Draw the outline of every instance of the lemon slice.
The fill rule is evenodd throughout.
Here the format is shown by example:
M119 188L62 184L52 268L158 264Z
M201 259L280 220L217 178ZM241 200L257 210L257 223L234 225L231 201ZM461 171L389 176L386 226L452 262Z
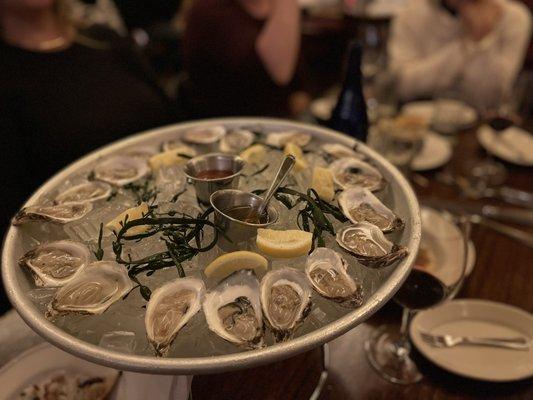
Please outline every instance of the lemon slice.
M260 164L264 161L266 154L266 147L260 144L255 144L240 153L240 157L244 159L247 162L253 164Z
M306 254L311 250L312 244L312 233L299 230L280 230L266 229L258 228L256 243L260 251L269 256L281 258L289 258L301 256Z
M318 166L314 168L313 172L311 188L315 190L320 198L325 201L329 202L333 200L335 195L334 187L333 174L329 169Z
M284 154L286 155L290 155L294 156L296 161L294 167L296 171L301 171L307 168L308 167L308 163L305 159L302 149L300 147L293 143L287 143L284 149Z
M178 155L180 152L178 148L176 148L157 154L151 157L148 162L152 170L155 171L159 170L160 168L173 166L176 165L181 165L187 162L187 159Z
M112 220L106 224L106 228L116 233L120 231L123 225L126 218L130 221L142 218L149 212L149 208L148 204L143 202L139 206L128 209L121 213L116 217ZM130 228L126 233L127 236L131 236L143 233L147 231L151 227L148 225L141 225Z
M267 272L268 262L263 256L256 253L248 251L236 251L225 254L218 257L207 266L204 271L205 275L209 278L220 280L238 270L247 269L255 270L256 274Z

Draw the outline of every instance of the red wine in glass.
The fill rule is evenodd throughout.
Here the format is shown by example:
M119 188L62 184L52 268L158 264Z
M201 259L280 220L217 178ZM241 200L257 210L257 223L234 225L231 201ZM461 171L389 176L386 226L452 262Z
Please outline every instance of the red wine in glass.
M448 292L446 286L436 277L426 272L419 269L413 269L404 283L394 297L394 300L404 307L413 310L419 310L431 307L445 300Z

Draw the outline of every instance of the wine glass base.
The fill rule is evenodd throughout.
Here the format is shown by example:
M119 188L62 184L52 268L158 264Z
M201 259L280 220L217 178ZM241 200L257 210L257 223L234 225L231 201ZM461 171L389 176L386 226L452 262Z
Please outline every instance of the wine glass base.
M385 379L391 382L405 385L415 383L421 380L423 376L419 371L416 365L409 356L410 348L410 344L407 343L407 347L402 347L402 339L397 325L383 325L371 333L370 337L365 342L365 350L368 360L374 369Z
M483 182L489 186L495 186L503 184L505 182L507 175L507 171L504 165L498 162L491 160L486 160L479 163L472 168L471 175L475 178Z

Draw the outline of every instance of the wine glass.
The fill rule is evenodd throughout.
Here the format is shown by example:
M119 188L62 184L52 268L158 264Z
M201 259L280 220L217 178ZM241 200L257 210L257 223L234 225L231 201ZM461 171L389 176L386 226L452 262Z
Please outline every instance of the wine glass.
M365 343L365 352L370 363L383 378L394 383L407 384L418 382L423 377L414 362L410 357L411 346L408 336L408 328L412 317L417 311L433 307L445 301L454 297L459 290L463 282L467 263L470 223L467 218L460 218L457 224L458 228L457 235L447 237L441 239L457 241L461 244L462 252L460 265L454 270L424 270L415 266L402 286L393 298L403 309L400 329L395 325L383 325L373 332Z

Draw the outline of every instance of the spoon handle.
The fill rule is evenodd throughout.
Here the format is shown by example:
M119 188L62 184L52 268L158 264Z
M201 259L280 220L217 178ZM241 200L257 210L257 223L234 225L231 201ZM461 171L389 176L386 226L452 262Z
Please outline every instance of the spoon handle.
M276 192L280 185L282 184L286 177L292 169L295 163L295 158L291 155L287 155L284 159L279 168L273 180L271 185L266 194L262 202L257 210L258 215L262 215L271 198Z

